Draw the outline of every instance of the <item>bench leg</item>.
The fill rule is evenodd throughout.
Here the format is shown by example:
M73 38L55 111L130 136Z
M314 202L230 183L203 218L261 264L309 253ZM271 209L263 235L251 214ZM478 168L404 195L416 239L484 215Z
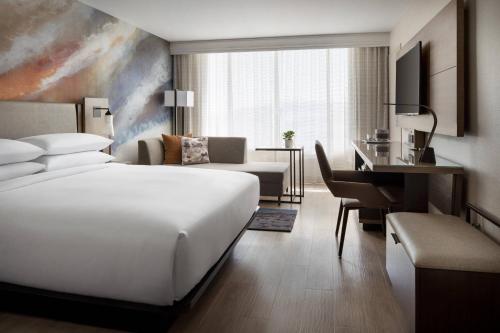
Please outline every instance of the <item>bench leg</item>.
M281 196L282 198L281 194L279 197L278 195L278 205L281 205Z

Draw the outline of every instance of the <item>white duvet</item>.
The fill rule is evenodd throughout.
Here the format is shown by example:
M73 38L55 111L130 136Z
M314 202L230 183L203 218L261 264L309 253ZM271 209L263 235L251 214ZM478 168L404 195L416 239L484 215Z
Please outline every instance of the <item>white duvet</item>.
M259 195L258 177L245 173L162 166L136 166L117 164L108 165L80 167L34 175L0 183L0 282L75 294L157 305L170 305L176 300L182 299L200 280L219 258L249 220L257 207Z

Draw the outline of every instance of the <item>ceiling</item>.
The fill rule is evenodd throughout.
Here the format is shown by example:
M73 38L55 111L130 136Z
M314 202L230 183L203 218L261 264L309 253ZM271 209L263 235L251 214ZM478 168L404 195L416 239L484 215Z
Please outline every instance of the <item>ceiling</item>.
M330 34L374 32L389 32L396 24L412 0L80 0L80 1L156 35L170 41L181 41L244 38L286 36Z

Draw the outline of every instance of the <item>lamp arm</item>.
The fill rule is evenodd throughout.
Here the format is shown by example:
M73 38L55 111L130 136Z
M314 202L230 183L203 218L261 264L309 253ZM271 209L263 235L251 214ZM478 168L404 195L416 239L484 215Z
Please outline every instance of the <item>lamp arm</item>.
M433 117L433 126L431 131L426 141L423 152L425 153L429 147L434 134L437 126L437 117L433 109L429 107L424 105L419 105L431 113ZM422 160L422 158L424 154L422 153L420 156L420 163Z
M405 106L411 106L420 107L425 109L430 112L433 118L433 124L432 129L428 137L427 138L424 148L421 155L420 154L419 162L422 162L422 159L425 153L428 149L435 132L437 125L437 118L436 114L433 109L428 106L421 104L417 104L395 103L384 103L384 105L392 106L396 106L400 105Z

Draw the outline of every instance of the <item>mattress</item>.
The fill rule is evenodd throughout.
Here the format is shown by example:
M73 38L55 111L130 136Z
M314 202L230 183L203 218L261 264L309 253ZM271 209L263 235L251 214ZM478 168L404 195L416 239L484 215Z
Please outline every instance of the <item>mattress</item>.
M257 207L259 195L258 177L246 173L161 166L138 166L112 163L104 165L80 167L38 174L0 182L0 282L67 293L155 305L169 305L185 296L217 261L249 220Z

